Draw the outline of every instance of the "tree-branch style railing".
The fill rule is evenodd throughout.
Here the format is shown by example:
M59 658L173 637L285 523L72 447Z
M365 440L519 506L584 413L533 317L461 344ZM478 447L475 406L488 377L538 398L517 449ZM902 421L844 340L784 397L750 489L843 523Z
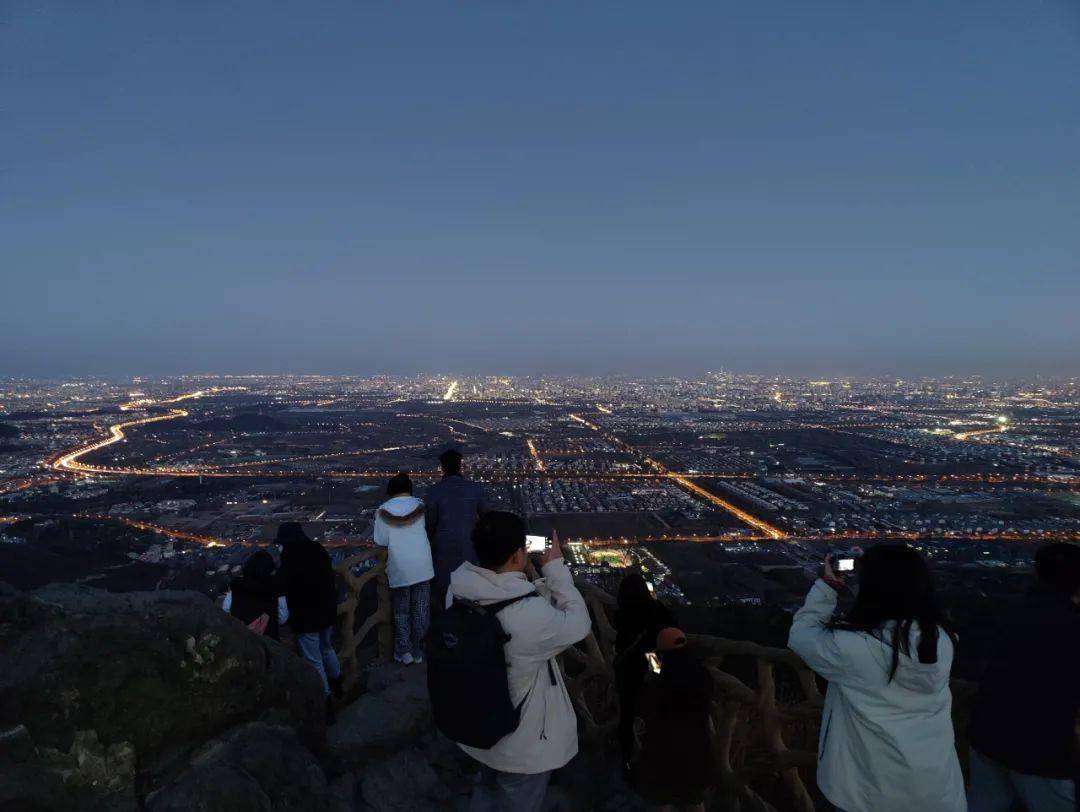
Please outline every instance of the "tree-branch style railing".
M817 763L816 749L823 701L814 672L790 650L759 645L753 642L690 634L687 642L712 675L717 688L711 712L720 779L713 806L726 812L815 812L814 774ZM618 723L618 699L614 689L614 630L612 620L616 602L610 595L586 583L578 584L593 617L593 631L586 639L563 654L562 663L566 684L586 736L607 739ZM954 718L960 743L973 690L972 684L953 680Z
M688 635L689 645L710 672L716 685L711 717L715 732L715 749L720 779L714 802L723 812L815 812L814 776L817 741L823 701L814 672L790 650L763 646L752 642L701 635ZM619 710L613 665L616 632L613 623L615 598L588 583L577 583L594 621L588 637L562 654L559 663L586 740L595 745L607 746L617 727ZM346 584L346 597L338 606L342 644L340 657L346 689L355 686L359 675L358 649L377 626L379 658L391 659L393 646L393 620L386 571L386 548L369 548L339 563L335 568ZM953 680L953 706L960 754L965 754L963 733L974 685ZM362 589L375 580L377 608L357 626ZM353 569L372 558L376 564L355 576Z
M586 738L594 742L606 740L617 729L619 712L613 665L616 634L611 620L615 607L615 600L606 592L580 581L577 585L588 605L593 622L590 634L578 644L569 648L561 655L560 664L566 687L582 725Z
M371 631L377 627L378 641L378 656L383 659L391 659L393 648L393 621L390 591L386 573L387 565L387 549L383 547L371 547L341 561L334 568L345 582L345 599L338 604L338 617L340 624L341 648L338 654L341 665L344 687L348 690L355 686L359 676L359 663L358 650ZM376 610L368 615L357 628L357 623L363 589L371 581L375 581L376 597ZM376 562L357 576L353 571L357 566L371 560Z

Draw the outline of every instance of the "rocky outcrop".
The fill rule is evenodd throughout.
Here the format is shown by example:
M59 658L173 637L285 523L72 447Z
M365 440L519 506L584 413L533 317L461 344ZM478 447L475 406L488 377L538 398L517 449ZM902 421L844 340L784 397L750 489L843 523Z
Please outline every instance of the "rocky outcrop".
M423 667L376 662L361 673L362 694L339 712L337 724L326 730L322 686L314 670L283 646L253 634L201 595L185 592L115 594L67 584L22 594L0 583L0 810L148 810L152 812L309 812L466 810L476 765L434 729ZM618 769L604 751L587 748L553 780L545 810L641 809L621 782Z
M330 792L323 769L313 754L301 742L293 729L287 726L256 722L240 726L206 745L192 757L190 768L175 781L147 797L146 807L149 812L187 812L192 809L207 812L226 812L250 810L254 812L277 812L282 809L300 812L323 812L330 809Z
M373 665L366 673L366 692L339 714L336 724L328 730L327 737L331 759L342 769L356 770L364 767L367 762L416 745L424 735L434 730L426 681L426 669L419 667L403 667L393 663Z
M34 809L71 808L132 808L151 791L169 782L187 766L192 752L237 724L267 717L287 726L311 753L326 747L322 690L316 673L283 646L253 634L203 596L185 592L115 594L75 585L55 585L24 594L0 584L0 774L0 807Z

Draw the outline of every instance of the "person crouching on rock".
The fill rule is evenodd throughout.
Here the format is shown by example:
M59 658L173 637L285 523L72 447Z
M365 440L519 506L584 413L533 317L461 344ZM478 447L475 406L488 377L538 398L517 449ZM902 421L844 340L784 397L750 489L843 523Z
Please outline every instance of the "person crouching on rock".
M412 495L412 482L406 473L399 473L390 479L386 492L390 498L377 510L374 526L374 540L377 545L388 548L387 573L391 594L395 633L394 656L396 661L405 665L423 662L422 649L430 618L430 587L434 574L431 551L424 520L425 504Z
M330 696L331 688L338 696L342 693L340 664L331 642L332 631L337 617L337 591L331 559L321 544L307 537L299 523L287 522L280 524L276 540L282 547L279 581L284 592L290 613L290 623L297 636L297 644L300 655L316 669L322 681L327 697L328 717L332 718Z
M269 552L261 550L251 555L244 563L240 578L233 580L221 606L224 611L239 619L255 632L268 636L275 640L279 639L279 627L289 619L289 611L285 597L279 594L279 589L274 577L276 563Z

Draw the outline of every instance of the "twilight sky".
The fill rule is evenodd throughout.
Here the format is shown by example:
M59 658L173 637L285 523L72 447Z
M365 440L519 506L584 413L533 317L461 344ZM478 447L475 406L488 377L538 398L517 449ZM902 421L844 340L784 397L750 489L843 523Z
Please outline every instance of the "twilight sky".
M0 17L0 375L148 374L186 372L329 372L676 373L712 369L815 374L1080 373L1080 7L1072 0L812 0L553 2L464 2L172 3L3 0Z

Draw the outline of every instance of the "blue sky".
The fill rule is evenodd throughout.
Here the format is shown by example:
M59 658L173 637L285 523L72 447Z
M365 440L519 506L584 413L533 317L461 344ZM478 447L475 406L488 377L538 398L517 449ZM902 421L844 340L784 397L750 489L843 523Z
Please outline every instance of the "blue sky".
M720 368L798 374L1078 373L1080 274L1080 10L1073 2L815 2L373 3L59 3L10 0L0 7L0 284L6 303L0 323L0 375L57 375L197 372L581 372L678 373Z

